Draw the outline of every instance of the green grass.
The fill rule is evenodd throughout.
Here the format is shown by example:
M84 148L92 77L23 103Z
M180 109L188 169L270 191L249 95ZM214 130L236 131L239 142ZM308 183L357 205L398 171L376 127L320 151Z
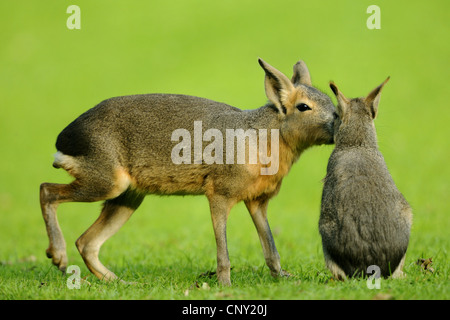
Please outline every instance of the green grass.
M447 199L450 192L449 146L448 67L449 46L448 1L434 1L424 6L418 2L377 0L381 10L381 30L367 30L366 25L368 1L258 1L172 1L168 2L136 1L119 2L80 0L82 30L66 29L67 3L44 1L0 2L1 44L0 51L0 299L362 299L383 298L406 299L449 299L448 239L450 203ZM315 85L332 96L328 81L333 80L347 97L364 96L390 74L391 79L383 91L376 123L380 146L395 181L413 208L414 220L405 268L407 279L381 281L381 290L369 290L364 279L333 283L324 264L318 225L322 180L332 146L317 147L306 152L284 180L280 193L269 205L269 218L283 267L294 276L288 279L274 279L265 265L257 234L244 205L239 203L231 212L227 231L232 269L232 288L221 288L214 277L201 275L215 269L216 250L207 201L204 197L148 197L127 224L103 246L100 255L102 262L125 280L138 282L134 285L99 282L88 272L73 243L93 222L99 214L101 204L65 204L58 209L58 217L68 245L69 264L81 266L81 274L91 285L84 283L79 290L69 290L66 285L67 276L62 276L45 256L48 241L38 202L39 183L71 181L66 173L51 166L56 136L74 118L103 99L120 95L157 92L197 95L244 108L255 108L265 103L263 72L256 61L258 56L290 76L294 62L302 58L308 65ZM435 273L426 273L414 263L418 258L431 258Z
M41 232L41 237L32 237L39 243L17 246L14 255L1 262L0 296L5 299L252 299L370 299L380 297L396 299L448 299L449 278L446 249L438 246L446 241L438 237L422 236L416 232L417 226L413 230L405 268L408 278L400 280L382 280L380 290L368 290L365 279L337 282L330 281L330 275L324 266L314 217L310 217L302 210L288 209L283 212L283 199L277 199L271 209L272 226L282 259L282 265L294 276L288 279L273 279L264 263L256 234L244 206L238 206L231 212L228 229L230 258L232 262L232 288L221 288L214 276L210 277L204 274L215 269L215 245L207 210L207 204L202 197L170 200L172 198L158 198L150 196L140 209L118 234L109 240L102 248L101 257L103 263L127 281L138 282L132 286L119 283L103 283L90 274L72 244L85 228L86 219L76 219L77 210L88 209L86 205L60 206L61 223L68 243L69 264L80 265L81 274L90 284L82 283L80 290L69 290L66 285L68 276L64 276L43 256L46 243L45 234ZM435 273L426 273L414 261L421 256L426 257L433 256ZM37 256L17 256L17 254L30 251ZM43 223L37 219L32 219L34 224L43 228ZM178 211L180 207L186 208L182 211L195 210L191 213Z

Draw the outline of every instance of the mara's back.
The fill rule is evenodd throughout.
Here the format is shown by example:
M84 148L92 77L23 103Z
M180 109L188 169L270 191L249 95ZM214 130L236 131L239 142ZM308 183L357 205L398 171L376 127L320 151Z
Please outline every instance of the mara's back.
M101 147L104 142L114 139L128 144L126 150L136 156L135 152L146 149L155 150L153 161L168 160L159 156L164 155L167 150L167 142L171 141L172 132L177 129L184 128L191 132L195 121L202 121L204 126L220 124L214 122L213 115L222 116L226 114L236 114L244 111L226 104L198 97L170 94L144 94L140 95L122 96L108 99L103 101L96 106L84 113L67 126L58 136L56 144L57 150L67 155L75 156L86 155L97 147ZM228 118L223 116L222 120Z
M203 133L208 129L213 128L219 130L225 138L225 129L262 127L269 128L275 125L270 115L276 113L271 107L248 111L244 111L226 104L198 97L170 94L148 94L117 97L105 100L83 114L67 126L57 138L56 147L59 152L77 160L83 158L81 165L102 162L103 167L109 167L109 171L122 167L126 175L132 177L131 184L147 193L168 194L204 194L208 188L217 188L217 186L208 186L208 183L217 183L216 178L221 177L220 187L226 188L234 186L235 192L243 192L239 187L240 178L249 180L251 174L246 166L231 164L207 165L203 162L194 164L194 153L200 151L210 142L203 139ZM190 153L188 164L173 163L173 148L181 141L187 145L185 151ZM187 131L189 137L171 136L179 129ZM223 147L224 158L227 152ZM96 171L104 168L95 168Z
M330 159L325 180L322 201L322 212L320 220L320 229L324 245L329 255L343 270L349 276L361 272L365 273L368 266L375 265L381 268L381 276L389 276L397 266L405 254L409 239L409 223L408 219L409 207L403 196L398 190L388 171L382 155L379 151L360 148L351 148L347 150L335 150Z
M364 275L369 272L368 267L379 268L382 277L401 276L406 251L408 246L411 223L411 208L396 186L389 172L383 157L379 151L374 121L377 115L381 90L390 78L387 78L384 82L373 90L364 98L347 99L333 82L329 84L338 101L337 110L338 118L335 124L335 148L329 160L324 185L319 225L325 259L328 267L336 277L341 278Z

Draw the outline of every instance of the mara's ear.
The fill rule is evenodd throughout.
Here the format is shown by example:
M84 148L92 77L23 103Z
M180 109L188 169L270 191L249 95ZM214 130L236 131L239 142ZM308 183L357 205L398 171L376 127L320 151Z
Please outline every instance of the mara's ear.
M293 67L293 76L291 80L291 81L294 85L295 86L299 86L297 85L301 84L309 86L312 86L310 74L308 69L304 61L300 60Z
M332 90L336 97L338 102L337 109L336 108L338 116L342 119L343 115L347 112L349 103L349 101L340 91L337 87L334 82L331 81L329 85L330 85L331 90Z
M259 63L265 72L265 89L267 98L276 106L281 113L286 114L287 112L286 108L284 104L290 93L295 89L293 85L289 79L282 73L261 59L257 59Z
M376 88L369 93L365 100L366 105L370 108L370 111L373 119L375 119L377 115L378 111L378 106L380 98L381 91L385 84L389 81L390 77L388 77L385 81Z

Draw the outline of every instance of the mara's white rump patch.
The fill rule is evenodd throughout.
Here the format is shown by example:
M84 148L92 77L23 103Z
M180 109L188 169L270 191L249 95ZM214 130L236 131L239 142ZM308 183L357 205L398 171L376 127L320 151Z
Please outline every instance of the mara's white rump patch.
M78 166L76 160L73 156L66 155L59 151L58 152L54 154L54 159L53 166L56 168L62 168L67 171L72 175L77 170Z

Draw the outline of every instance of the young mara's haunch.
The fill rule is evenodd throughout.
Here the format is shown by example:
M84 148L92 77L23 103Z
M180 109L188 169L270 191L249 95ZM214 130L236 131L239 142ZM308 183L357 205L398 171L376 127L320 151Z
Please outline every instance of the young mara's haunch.
M217 247L217 280L224 285L230 285L230 266L226 237L226 222L231 208L240 201L244 201L254 222L261 242L266 263L274 276L288 274L281 269L279 256L272 237L267 218L268 201L278 193L283 178L304 150L314 145L333 143L334 107L329 97L313 87L308 69L302 61L294 65L294 74L291 81L279 71L263 61L258 60L265 73L265 88L269 103L257 109L246 111L221 103L197 97L169 94L152 94L117 97L105 100L76 119L59 134L56 145L55 167L64 169L76 179L70 184L43 183L40 187L40 203L49 238L47 255L60 270L64 271L67 265L66 244L57 220L56 210L59 204L67 202L84 202L105 201L100 216L88 230L76 241L76 245L89 270L100 279L109 280L118 278L100 262L98 256L102 244L120 229L142 202L146 194L173 195L204 194L208 198ZM209 140L202 136L200 149L191 143L188 148L179 148L179 153L187 152L194 158L186 163L173 161L173 149L179 141L173 141L173 132L182 128L195 137L194 124L201 122L201 134L220 132L223 137L227 136L227 129L272 133L276 132L279 138L267 148L264 153L278 153L276 169L268 174L261 174L263 168L273 166L266 162L256 162L206 163L198 153L209 149L209 159L223 151L223 159L230 159L230 152L237 153L238 147L231 151L226 148L206 148ZM250 142L246 141L245 148L248 155L252 146ZM274 141L268 137L265 141Z

